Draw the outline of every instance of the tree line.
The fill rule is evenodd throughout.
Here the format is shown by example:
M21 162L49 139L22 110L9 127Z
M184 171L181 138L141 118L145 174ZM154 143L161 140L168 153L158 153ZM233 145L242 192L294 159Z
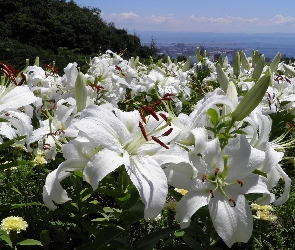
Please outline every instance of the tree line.
M142 46L139 37L135 34L131 35L124 29L117 29L113 23L108 23L100 17L101 9L90 7L79 7L73 0L69 1L61 0L0 0L0 62L10 64L19 69L25 66L25 60L29 59L34 62L36 56L40 57L40 66L50 63L54 61L57 67L61 69L65 67L67 63L75 61L80 65L84 65L87 59L96 55L109 49L115 52L126 51L125 57L138 56L145 58L155 55L156 51L152 46Z

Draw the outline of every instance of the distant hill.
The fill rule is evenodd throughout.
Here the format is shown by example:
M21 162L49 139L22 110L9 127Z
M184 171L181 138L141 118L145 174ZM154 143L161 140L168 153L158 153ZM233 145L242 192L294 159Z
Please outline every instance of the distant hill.
M147 46L142 46L138 36L128 34L126 30L115 28L114 23L106 23L100 16L100 11L98 8L80 7L73 1L66 2L65 0L0 0L0 62L11 64L20 70L25 64L25 58L30 59L32 64L36 56L40 56L40 66L54 61L59 68L65 67L67 63L75 61L79 64L85 64L85 59L110 49L116 52L127 49L127 57L138 55L145 57L151 56L152 50Z

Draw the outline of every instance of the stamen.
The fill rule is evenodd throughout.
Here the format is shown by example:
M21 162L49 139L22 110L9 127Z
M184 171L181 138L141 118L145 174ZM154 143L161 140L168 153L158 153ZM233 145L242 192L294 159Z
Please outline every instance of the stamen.
M120 71L122 71L121 67L120 67L117 65L115 65L115 68Z
M143 108L141 108L139 109L140 115L142 119L145 124L147 123L146 119Z
M169 147L164 143L156 137L155 136L151 136L152 139L163 147L167 149L169 149Z
M148 138L144 127L142 123L139 121L139 126L141 130L142 134L146 141L148 141Z
M240 184L241 188L243 186L243 182L241 180L237 180L238 184Z
M157 100L152 106L153 108L161 104L162 100Z
M235 207L236 205L235 201L231 198L228 200L234 204L230 207Z
M146 105L145 110L151 114L158 122L159 120L159 119L156 113L151 106L147 106Z
M210 190L211 198L214 198L214 194L213 190Z
M166 93L163 97L162 99L165 98L172 96L176 96L174 94L170 93Z
M203 183L206 179L206 175L202 175L202 181Z
M158 114L163 118L163 121L164 119L167 123L167 116L165 114L161 113Z
M163 101L172 101L172 98L166 97L162 98Z
M173 128L170 128L170 129L163 133L162 136L166 136L170 135L173 130Z

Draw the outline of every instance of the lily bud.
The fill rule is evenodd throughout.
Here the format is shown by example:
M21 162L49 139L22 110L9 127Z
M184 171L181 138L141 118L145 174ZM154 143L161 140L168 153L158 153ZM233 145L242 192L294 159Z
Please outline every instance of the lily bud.
M184 72L189 70L191 66L191 56L189 56L186 61L182 68L183 73Z
M244 119L247 116L258 106L265 94L268 87L271 83L271 73L269 72L262 76L259 80L250 90L244 97L238 105L236 109L232 112L232 117L234 121L240 121Z
M228 78L221 67L221 65L219 64L216 65L217 78L220 86L222 90L226 93L228 86L229 82Z
M39 67L39 59L38 55L35 59L34 65L38 67Z
M86 83L82 72L79 72L75 83L75 96L76 100L77 112L80 112L86 107L87 93Z
M277 68L280 61L281 54L279 51L274 58L271 64L270 65L271 72L274 72Z
M264 67L265 62L265 58L264 55L261 55L259 60L256 64L252 74L252 78L255 79L255 83L258 80L261 75L262 72Z
M43 249L48 249L50 242L50 238L48 230L42 230L40 234L40 238L42 245L45 248Z
M196 52L196 57L197 61L202 61L203 59L203 58L200 53L200 49L198 46Z
M250 70L250 66L246 55L244 51L241 51L240 54L241 62L245 70L249 71Z
M240 56L239 52L236 52L236 53L233 64L233 72L237 79L239 77L240 73Z
M292 76L290 77L295 77L295 73L294 69L291 68L291 67L284 64L283 63L283 67L284 69L286 74Z

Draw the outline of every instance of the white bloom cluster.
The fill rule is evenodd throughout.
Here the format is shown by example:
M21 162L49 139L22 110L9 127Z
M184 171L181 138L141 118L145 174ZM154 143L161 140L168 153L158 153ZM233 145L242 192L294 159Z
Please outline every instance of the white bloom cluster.
M3 82L0 86L0 117L9 122L0 122L0 137L12 139L24 135L23 143L30 152L35 144L45 154L46 160L42 158L43 163L55 159L58 149L62 152L65 159L57 168L48 175L43 190L44 202L51 209L55 209L57 204L62 204L70 199L60 183L74 171L82 171L84 178L95 190L106 175L123 165L132 182L137 189L145 206L145 220L156 219L165 205L169 185L175 186L184 195L175 207L176 219L183 228L189 225L193 214L201 207L207 205L216 231L230 248L235 242L247 242L252 234L253 221L250 207L244 195L251 193L260 194L256 202L260 205L281 205L288 199L291 181L280 165L284 155L283 149L293 144L292 140L283 142L286 133L276 140L269 141L272 122L270 114L284 112L295 114L295 73L294 66L278 62L280 55L276 56L270 66L265 66L264 56L255 55L248 59L243 52L236 57L233 67L229 65L226 58L222 64L211 62L208 58L198 55L196 65L191 67L190 62L174 63L168 58L168 63L159 62L148 66L140 63L138 58L125 60L119 55L109 50L104 54L91 59L87 73L78 72L77 63L70 63L64 70L64 76L58 75L53 65L48 65L45 70L35 65L27 67L22 73L26 80L23 86L7 86ZM185 102L192 102L193 87L200 71L208 71L208 75L198 87L203 96L197 102L192 103L193 109L190 113L184 113L182 109ZM120 104L125 103L127 94L129 99L144 96L144 103L137 103L138 110L126 112L119 109ZM285 185L284 193L278 199L271 191L283 177ZM33 128L32 118L38 118L38 125ZM9 66L3 71L9 78ZM293 125L291 119L286 134Z

